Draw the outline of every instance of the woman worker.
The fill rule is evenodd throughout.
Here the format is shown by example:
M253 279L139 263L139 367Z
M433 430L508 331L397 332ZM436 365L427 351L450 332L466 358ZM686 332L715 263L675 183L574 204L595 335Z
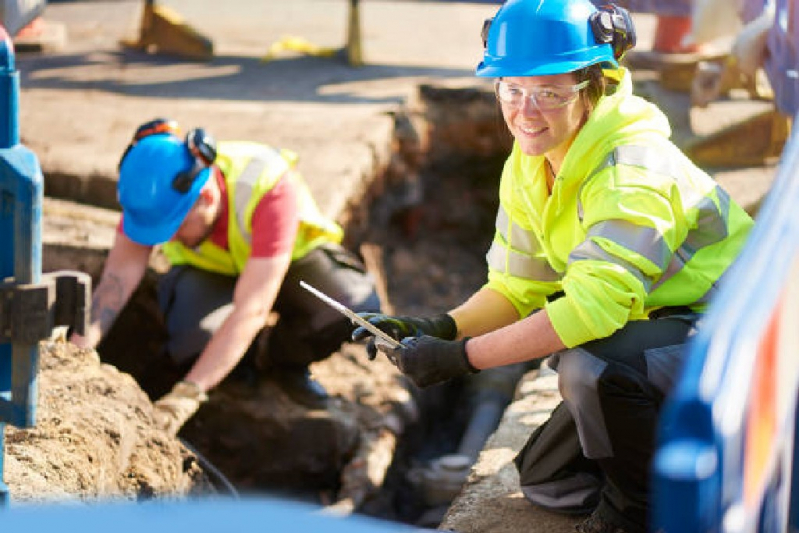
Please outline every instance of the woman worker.
M563 403L533 436L516 463L525 465L522 480L525 496L534 503L556 511L592 514L576 527L579 532L645 532L648 519L649 469L659 408L682 366L684 345L724 275L744 245L753 221L708 175L690 162L670 140L669 121L656 106L632 94L631 74L617 62L634 43L635 33L628 12L614 5L598 9L588 0L508 0L484 26L484 56L476 75L495 78L496 95L514 143L501 175L495 237L487 255L487 283L455 310L428 318L364 314L371 322L402 341L403 347L391 354L401 371L422 387L484 369L551 356L548 364L557 371ZM370 334L361 327L353 333L353 339L366 339Z

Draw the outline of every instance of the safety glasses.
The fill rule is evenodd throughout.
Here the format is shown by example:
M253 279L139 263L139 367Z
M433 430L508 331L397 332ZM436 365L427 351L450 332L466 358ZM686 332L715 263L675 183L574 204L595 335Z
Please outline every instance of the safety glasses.
M525 87L502 80L496 80L495 89L498 100L503 104L511 108L521 108L527 100L541 111L551 111L566 106L577 98L579 92L590 84L587 80L572 86L562 85L545 85L533 87Z

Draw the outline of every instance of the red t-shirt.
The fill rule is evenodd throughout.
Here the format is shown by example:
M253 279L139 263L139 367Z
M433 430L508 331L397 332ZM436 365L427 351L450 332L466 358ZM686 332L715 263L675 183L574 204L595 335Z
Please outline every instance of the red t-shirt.
M296 183L284 175L268 193L264 195L255 209L252 218L252 248L251 257L272 257L285 253L291 253L296 237L299 221L299 197ZM214 176L221 191L221 212L209 238L210 242L228 251L228 195L225 182L221 172L215 168ZM122 217L117 229L120 233L123 229L124 219Z
M285 253L291 253L298 229L299 219L299 205L297 186L293 181L284 175L268 193L264 195L255 209L252 218L252 248L251 257L272 257ZM221 172L216 172L217 182L222 192L222 211L216 224L209 238L214 244L224 249L228 250L228 195Z

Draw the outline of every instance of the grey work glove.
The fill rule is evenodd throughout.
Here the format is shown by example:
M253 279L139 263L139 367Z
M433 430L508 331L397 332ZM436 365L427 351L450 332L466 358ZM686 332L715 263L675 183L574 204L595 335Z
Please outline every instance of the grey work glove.
M447 340L454 340L457 335L457 326L453 318L448 314L444 313L427 318L403 316L392 316L379 313L359 313L360 316L398 341L408 337L418 337L425 335ZM374 359L378 351L372 333L362 327L357 327L352 334L352 340L357 341L371 337L367 346L367 351L370 361Z
M202 391L197 384L186 381L177 382L170 392L159 399L154 404L154 416L158 428L173 436L177 434L186 421L199 409L200 405L208 399L206 393Z
M466 351L466 343L469 338L454 341L444 340L429 336L421 336L402 340L402 347L392 350L392 356L398 368L414 382L418 387L427 387L463 375L478 373L480 371L472 366L468 359Z

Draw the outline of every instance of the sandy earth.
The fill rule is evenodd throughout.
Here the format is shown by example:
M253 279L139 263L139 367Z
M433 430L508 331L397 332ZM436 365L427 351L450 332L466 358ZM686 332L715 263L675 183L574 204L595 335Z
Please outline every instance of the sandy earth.
M195 458L176 440L154 429L152 405L141 389L131 377L106 364L102 364L94 351L77 349L74 345L62 342L42 342L36 427L29 429L6 428L5 480L15 503L70 501L88 501L107 498L137 500L169 495L182 496L208 487Z

